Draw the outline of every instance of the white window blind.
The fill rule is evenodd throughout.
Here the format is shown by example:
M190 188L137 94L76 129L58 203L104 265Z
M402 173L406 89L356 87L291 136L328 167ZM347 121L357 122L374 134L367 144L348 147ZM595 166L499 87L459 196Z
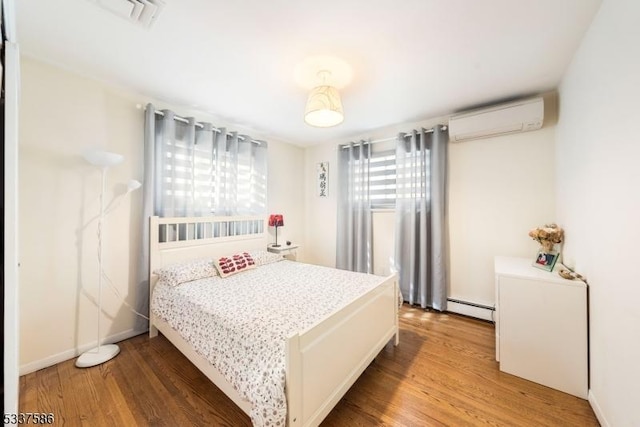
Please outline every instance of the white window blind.
M396 150L388 150L372 153L368 163L369 175L363 174L360 162L352 165L355 178L355 200L361 200L367 197L366 188L369 188L368 195L372 208L384 209L395 208L396 198L423 198L428 197L429 191L428 184L419 185L418 183L428 183L429 165L429 150L427 150L404 154L405 158L403 162L398 162L396 158Z
M397 162L396 179L396 198L400 200L419 200L423 199L428 200L430 193L430 151L426 149L403 153L404 158Z
M377 208L392 208L395 203L396 181L396 168L395 159L396 155L394 150L391 150L372 154L370 161L369 190L372 207Z
M266 213L267 181L267 169L266 142L253 141L248 137L241 138L236 134L218 133L210 129L199 129L192 123L185 123L174 121L170 127L157 126L160 138L163 142L159 148L156 183L160 186L155 190L159 202L156 206L157 213L162 216L250 215ZM160 116L159 121L168 119Z

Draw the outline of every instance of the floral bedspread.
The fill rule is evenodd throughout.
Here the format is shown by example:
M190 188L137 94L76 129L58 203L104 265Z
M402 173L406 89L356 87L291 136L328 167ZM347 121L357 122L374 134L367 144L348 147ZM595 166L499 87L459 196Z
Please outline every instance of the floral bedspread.
M161 280L155 287L151 307L154 314L168 322L197 352L209 360L236 390L253 405L250 415L254 426L285 426L287 413L285 389L285 343L288 336L312 326L325 317L378 285L384 279L378 276L357 273L284 260L266 265L225 278L212 277L172 286L164 285Z

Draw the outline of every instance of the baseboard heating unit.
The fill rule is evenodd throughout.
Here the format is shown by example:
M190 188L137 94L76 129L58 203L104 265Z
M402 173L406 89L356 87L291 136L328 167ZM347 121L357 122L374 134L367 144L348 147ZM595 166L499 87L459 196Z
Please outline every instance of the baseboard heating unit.
M495 307L477 303L451 298L447 298L447 311L489 321L494 322L494 315Z

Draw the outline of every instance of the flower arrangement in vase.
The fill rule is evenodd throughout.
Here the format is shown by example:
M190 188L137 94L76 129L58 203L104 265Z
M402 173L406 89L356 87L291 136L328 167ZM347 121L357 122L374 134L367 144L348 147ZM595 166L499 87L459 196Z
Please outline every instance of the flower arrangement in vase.
M564 231L557 224L554 223L550 224L546 224L542 227L535 228L529 231L528 235L534 240L535 240L541 245L543 252L552 252L556 244L562 243L564 236Z
M555 265L560 255L558 251L555 250L555 245L562 243L564 236L564 230L555 224L545 224L544 226L533 229L529 231L528 235L539 243L541 247L533 264L535 267L543 269L547 271L553 271Z

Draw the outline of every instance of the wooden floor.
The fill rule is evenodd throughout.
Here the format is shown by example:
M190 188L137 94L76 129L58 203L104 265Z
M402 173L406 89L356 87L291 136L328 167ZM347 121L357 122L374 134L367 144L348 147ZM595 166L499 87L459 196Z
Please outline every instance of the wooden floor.
M323 426L555 426L599 426L588 401L500 372L494 358L494 329L492 324L456 315L428 312L405 305L401 311L401 342L399 346L388 345L324 421ZM145 334L120 343L122 353L102 366L86 369L75 368L73 360L21 377L20 412L50 412L55 414L55 425L112 426L251 426L250 419L215 387L162 336L150 340Z

